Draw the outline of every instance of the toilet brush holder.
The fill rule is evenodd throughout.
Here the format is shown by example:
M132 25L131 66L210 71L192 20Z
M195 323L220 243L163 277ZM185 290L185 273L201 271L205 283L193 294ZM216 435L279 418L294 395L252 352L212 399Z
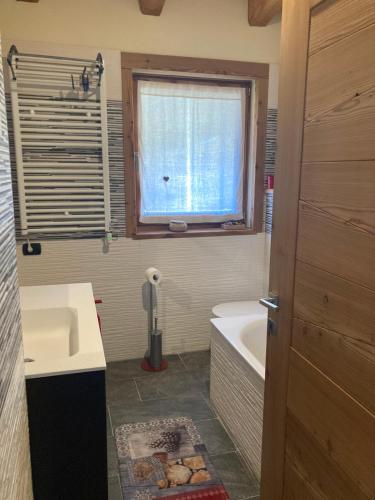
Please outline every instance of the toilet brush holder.
M141 364L142 368L146 371L151 371L156 372L161 371L167 368L168 364L167 360L162 358L162 333L160 329L156 329L151 332L150 339L150 348L148 354L144 359Z
M149 320L148 343L148 350L143 361L142 361L141 366L145 371L156 372L164 370L168 367L168 362L162 356L162 331L158 327L158 317L157 310L154 318L154 287L159 286L161 279L161 274L156 268L149 268L146 272L146 277L149 282ZM155 297L157 301L156 289L155 291Z
M159 372L164 370L167 369L168 365L168 361L166 359L162 359L161 363L159 368L155 368L151 363L149 358L145 357L141 363L141 368L146 371L151 372Z

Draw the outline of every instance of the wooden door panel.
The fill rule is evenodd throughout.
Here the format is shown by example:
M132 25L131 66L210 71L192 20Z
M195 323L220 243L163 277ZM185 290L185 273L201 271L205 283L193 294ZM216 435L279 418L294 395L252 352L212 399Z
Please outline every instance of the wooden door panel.
M279 335L267 337L267 363L264 402L264 426L262 450L261 491L261 500L281 500L284 480L283 464L285 453L285 406L287 389L289 340L291 333L292 314L293 281L295 262L295 249L293 244L297 232L299 181L299 168L296 172L295 165L300 163L301 155L300 145L304 134L302 129L304 110L306 55L308 48L308 26L310 10L306 3L293 0L283 0L283 12L282 21L284 34L281 51L279 95L284 96L279 100L278 117L278 164L283 166L276 170L276 187L287 180L288 189L275 190L270 285L272 291L280 294L280 300L283 305L278 313L273 315L278 324ZM278 264L282 258L283 265ZM289 79L293 80L292 86ZM297 45L299 50L295 51Z
M369 289L340 278L330 273L304 263L297 260L296 266L294 302L294 316L314 324L343 334L351 338L370 344L375 345L375 292Z
M326 271L364 286L375 289L375 239L373 235L352 225L346 224L338 219L304 202L300 202L297 247L297 258L302 261Z
M337 106L331 111L306 125L304 131L303 162L331 161L370 160L375 159L375 91L372 89L364 93L357 95Z
M344 221L349 222L364 229L375 232L375 196L374 192L375 178L375 161L352 161L347 162L336 162L306 163L302 165L301 176L301 188L300 199L319 208Z
M306 89L306 99L305 120L310 121L332 110L343 103L351 100L354 95L363 93L373 88L375 79L375 23L361 31L353 34L309 57L308 75ZM370 9L375 14L375 2Z
M312 489L311 487L293 466L287 457L285 463L285 486L283 494L283 500L324 500L324 497L320 495L317 491Z
M356 500L375 499L375 155L375 0L283 0L278 145L271 259L270 292L279 296L279 311L270 313L278 328L277 334L268 337L265 392L261 500Z
M309 54L311 55L316 52L341 40L352 33L363 29L375 22L375 10L373 0L340 0L340 2L331 0L322 3L312 10L310 29L310 37Z
M295 318L293 323L292 344L295 350L317 367L321 371L344 389L349 394L375 414L375 346L349 338L339 333L322 328Z
M288 395L288 410L292 415L318 443L324 451L358 486L368 498L372 498L375 491L375 418L338 386L295 351L291 348Z
M287 418L287 435L286 450L287 462L295 469L305 485L309 485L311 490L315 492L320 498L339 500L367 500L365 494L359 490L357 486L338 466L324 451L318 444L290 414ZM295 497L299 500L306 498L302 495ZM286 483L290 482L286 476Z

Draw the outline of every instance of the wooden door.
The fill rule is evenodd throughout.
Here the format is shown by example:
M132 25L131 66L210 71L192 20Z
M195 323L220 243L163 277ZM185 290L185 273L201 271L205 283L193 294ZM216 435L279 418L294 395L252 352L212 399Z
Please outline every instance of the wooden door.
M284 0L283 7L277 175L274 208L274 227L271 256L271 292L279 296L280 310L269 314L278 323L277 335L268 335L261 496L262 500L361 500L375 498L375 0Z

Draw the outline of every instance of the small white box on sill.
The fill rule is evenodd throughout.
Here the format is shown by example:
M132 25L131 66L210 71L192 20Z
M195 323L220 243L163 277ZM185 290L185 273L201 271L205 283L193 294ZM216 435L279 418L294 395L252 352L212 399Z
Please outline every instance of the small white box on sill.
M169 230L173 232L186 232L188 228L188 226L186 222L182 221L170 221L169 226Z

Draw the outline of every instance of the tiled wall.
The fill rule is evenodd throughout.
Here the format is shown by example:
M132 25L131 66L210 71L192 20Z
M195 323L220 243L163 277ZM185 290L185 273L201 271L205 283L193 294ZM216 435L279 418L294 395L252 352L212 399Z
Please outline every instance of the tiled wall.
M0 499L9 500L27 500L32 498L27 416L23 367L23 355L20 318L18 284L16 261L16 247L14 233L14 224L7 127L2 67L0 59Z
M215 328L212 335L211 350L211 362L210 393L211 401L232 437L244 460L249 469L260 479L261 471L261 460L264 392L264 381L252 367L222 335Z
M210 238L194 238L167 240L133 240L124 238L125 225L122 135L122 103L117 100L110 100L108 104L111 204L112 226L114 234L118 239L112 245L108 253L103 253L102 242L94 239L74 240L66 236L60 241L42 242L42 257L22 257L19 249L19 270L22 284L50 284L68 282L89 281L93 283L95 294L105 302L99 308L103 320L105 353L108 360L141 357L146 349L146 316L142 302L142 286L144 282L144 270L151 266L159 266L166 279L162 291L161 323L164 333L164 345L166 352L181 352L208 348L209 342L209 320L212 306L223 301L257 299L266 292L268 285L269 234L249 236ZM268 174L274 173L275 124L276 110L269 110L266 161ZM271 233L272 193L266 193L265 226L266 233Z
M109 160L110 182L111 227L114 237L123 237L125 233L125 200L122 123L122 102L114 99L108 99L107 108L108 120ZM265 177L275 174L276 139L277 119L277 109L269 109L267 115L266 153L265 166ZM14 198L17 240L22 240L18 204L18 192L14 144L10 96L6 95L12 176ZM33 234L33 240L60 240L77 239L97 237L97 235L88 232L84 234L77 233L51 234ZM268 190L265 194L265 207L264 211L265 229L267 233L271 233L273 193Z
M265 173L266 178L269 175L275 175L275 170L277 138L277 109L273 108L269 108L267 114L267 122L266 145Z
M103 253L101 240L48 241L42 243L42 255L37 257L22 257L18 246L19 270L22 285L33 285L91 281L97 298L103 298L103 304L98 306L103 322L103 340L107 360L129 359L143 356L147 343L147 317L143 305L142 295L144 282L144 271L151 266L159 268L165 277L161 289L160 325L163 330L165 352L171 353L205 349L209 348L211 308L216 304L227 301L257 299L264 293L265 233L254 236L229 236L179 239L137 240L122 238L112 244L108 253Z
M108 99L107 104L107 111L108 131L110 186L111 227L114 237L125 236L125 200L124 177L123 154L122 117L122 102L118 100ZM18 197L18 191L13 130L10 95L6 94L6 100L11 164L14 199L16 228L16 236L17 240L23 240L20 228L20 219ZM89 238L98 238L98 234L94 232L79 233L75 232L69 233L33 234L33 240L63 240Z
M277 109L272 108L268 109L267 118L266 148L265 171L265 182L268 176L275 176L276 155L277 149ZM265 231L268 235L272 233L272 224L273 202L273 189L266 189L265 192L264 218L265 224Z
M277 145L277 124L278 110L273 108L268 110L267 123L266 150L265 179L270 175L275 176ZM264 286L265 292L268 296L269 282L270 263L271 243L272 226L273 212L273 201L274 189L265 189L264 208L265 247L265 253Z
M267 254L264 233L254 236L240 236L153 240L135 240L124 238L124 190L122 136L120 51L103 50L107 80L112 224L116 239L111 245L108 252L103 251L102 241L98 239L71 239L42 241L42 255L37 257L24 257L18 246L18 264L21 283L25 285L47 284L89 281L93 283L95 295L103 300L103 304L98 306L103 322L103 339L107 360L128 359L143 356L147 343L147 317L143 305L144 270L151 266L159 267L165 278L162 288L161 303L161 323L165 352L181 352L208 348L210 336L209 322L212 306L223 301L256 299L265 293L266 285ZM95 57L97 50L92 48L45 45L40 43L17 42L13 40L21 51L80 57ZM267 164L272 168L273 161L272 139L267 139ZM273 119L270 109L269 126L272 135Z

